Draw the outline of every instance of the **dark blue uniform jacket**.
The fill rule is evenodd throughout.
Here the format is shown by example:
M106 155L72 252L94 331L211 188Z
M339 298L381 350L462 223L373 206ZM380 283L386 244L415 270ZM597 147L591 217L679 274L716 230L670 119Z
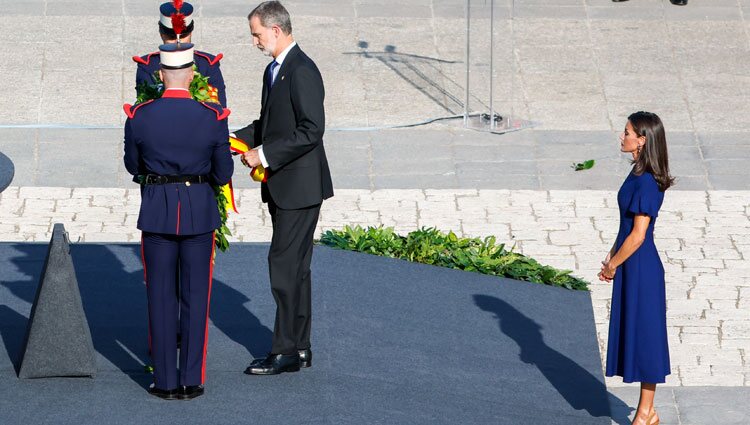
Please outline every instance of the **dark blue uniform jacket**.
M219 100L222 106L226 107L226 90L219 62L223 56L221 53L215 56L204 52L194 51L194 59L197 70L200 74L209 78L208 83L217 88L218 92ZM155 84L154 75L160 68L160 56L158 51L142 56L134 56L132 59L138 64L136 76L136 87L144 82L151 85Z
M203 183L199 184L171 183L159 185L143 185L141 191L142 201L137 227L142 231L167 234L192 235L213 231L221 225L213 185L222 185L228 183L233 173L233 161L229 150L227 119L230 111L218 105L201 103L191 99L188 92L170 89L165 92L162 98L142 103L135 106L125 105L125 111L128 116L125 126L124 161L127 171L134 175L156 174L161 175L209 175L211 184Z

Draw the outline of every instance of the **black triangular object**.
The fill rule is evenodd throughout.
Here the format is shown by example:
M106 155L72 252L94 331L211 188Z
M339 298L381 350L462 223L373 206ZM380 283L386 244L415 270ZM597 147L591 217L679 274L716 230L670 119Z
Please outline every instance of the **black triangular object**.
M94 376L96 371L95 354L89 327L83 308L77 280L66 233L62 224L55 224L51 240L30 317L19 370L18 378L31 378L77 376Z

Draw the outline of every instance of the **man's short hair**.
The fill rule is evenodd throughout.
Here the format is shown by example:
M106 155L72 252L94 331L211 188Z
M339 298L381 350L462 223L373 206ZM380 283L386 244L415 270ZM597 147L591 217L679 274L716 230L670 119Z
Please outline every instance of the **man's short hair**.
M267 1L259 4L256 8L252 10L248 16L248 20L251 20L255 15L259 18L261 25L268 28L274 25L278 25L284 33L288 35L292 33L292 26L290 16L285 7L279 1Z

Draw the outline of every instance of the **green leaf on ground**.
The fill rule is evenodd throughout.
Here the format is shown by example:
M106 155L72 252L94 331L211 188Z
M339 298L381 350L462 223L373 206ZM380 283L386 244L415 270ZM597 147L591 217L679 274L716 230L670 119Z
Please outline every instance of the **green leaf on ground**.
M595 164L595 160L591 159L580 163L574 163L571 167L576 171L587 170L592 168Z

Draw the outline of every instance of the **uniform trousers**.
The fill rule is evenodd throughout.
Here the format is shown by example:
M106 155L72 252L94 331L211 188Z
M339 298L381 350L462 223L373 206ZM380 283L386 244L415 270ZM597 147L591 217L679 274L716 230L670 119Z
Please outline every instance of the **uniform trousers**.
M142 253L148 300L149 327L155 386L160 389L171 390L181 385L190 386L203 384L205 380L205 367L208 336L208 318L213 268L214 232L195 235L174 235L142 232ZM179 352L179 371L177 363L177 334L179 329L181 336L181 348ZM180 278L180 293L179 300L175 295L178 274Z
M268 256L270 281L273 296L277 305L272 346L272 354L294 354L299 350L310 348L311 313L311 273L310 269L313 247L313 238L320 211L321 204L299 209L281 209L271 200L268 205L273 225L273 235Z

